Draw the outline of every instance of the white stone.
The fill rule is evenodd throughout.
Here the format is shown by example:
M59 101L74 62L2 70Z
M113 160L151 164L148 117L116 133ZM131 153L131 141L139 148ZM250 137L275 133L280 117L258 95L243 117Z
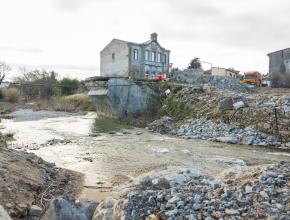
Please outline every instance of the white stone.
M41 216L41 215L43 211L44 210L40 207L35 205L33 205L30 207L29 214L32 216Z
M245 107L245 103L243 101L239 101L233 104L233 105L235 109L245 108L243 107Z
M217 141L225 143L229 143L236 144L239 142L239 138L235 136L228 136L224 137L219 137L218 136Z
M8 214L2 206L0 204L0 219L3 220L11 220L10 216Z
M245 192L248 194L252 192L252 187L248 185L245 187Z

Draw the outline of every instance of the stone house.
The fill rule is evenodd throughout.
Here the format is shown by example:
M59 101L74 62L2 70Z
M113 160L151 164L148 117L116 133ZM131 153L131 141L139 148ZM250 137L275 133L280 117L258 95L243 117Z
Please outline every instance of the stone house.
M223 76L237 78L239 77L239 71L237 71L233 69L216 67L212 67L211 71L211 75L214 75Z
M159 43L157 39L158 35L155 33L153 33L150 40L140 44L121 40L117 39L113 39L100 53L100 76L107 77L121 77L144 78L154 78L158 74L163 74L169 72L169 67L170 51L162 47Z
M268 54L269 60L269 71L270 83L272 87L290 87L290 48L289 48L277 51Z

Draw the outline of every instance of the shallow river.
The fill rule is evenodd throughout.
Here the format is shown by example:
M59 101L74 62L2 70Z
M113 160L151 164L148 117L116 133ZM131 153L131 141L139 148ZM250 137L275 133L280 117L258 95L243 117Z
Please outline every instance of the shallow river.
M290 161L290 153L269 148L265 148L237 145L232 145L199 140L189 140L152 133L144 129L135 128L123 133L109 134L105 134L95 137L89 136L96 116L93 112L86 115L76 115L65 113L23 110L13 113L14 120L2 120L3 130L6 132L13 132L15 139L11 146L18 149L31 151L49 162L54 162L57 166L80 172L85 175L85 182L82 197L99 200L108 195L113 193L111 188L119 185L132 178L149 171L156 170L160 170L170 166L185 167L192 167L198 171L208 174L216 174L230 167L271 163L276 161L283 160Z

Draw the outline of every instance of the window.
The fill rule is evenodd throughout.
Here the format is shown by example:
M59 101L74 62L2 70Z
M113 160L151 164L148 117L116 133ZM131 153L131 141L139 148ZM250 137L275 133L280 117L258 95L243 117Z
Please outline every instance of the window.
M159 62L160 64L161 60L161 53L158 53L157 62Z
M149 59L149 51L147 49L145 52L145 60L148 61Z
M151 54L151 61L154 62L155 62L156 58L156 54L157 53L153 52Z
M138 50L136 49L134 49L134 60L138 60Z
M163 63L166 64L167 62L167 57L165 53L163 56Z
M112 53L112 60L116 59L115 58L115 53Z

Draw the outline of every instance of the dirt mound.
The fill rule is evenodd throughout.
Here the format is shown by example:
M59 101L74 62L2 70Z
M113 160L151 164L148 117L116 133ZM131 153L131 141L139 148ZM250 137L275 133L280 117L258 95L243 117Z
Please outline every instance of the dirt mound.
M74 172L55 167L54 164L46 162L32 153L28 153L4 148L0 148L0 203L13 219L30 219L32 214L38 216L45 210L49 200L57 196L68 194L75 196L79 193L82 182L82 175Z

